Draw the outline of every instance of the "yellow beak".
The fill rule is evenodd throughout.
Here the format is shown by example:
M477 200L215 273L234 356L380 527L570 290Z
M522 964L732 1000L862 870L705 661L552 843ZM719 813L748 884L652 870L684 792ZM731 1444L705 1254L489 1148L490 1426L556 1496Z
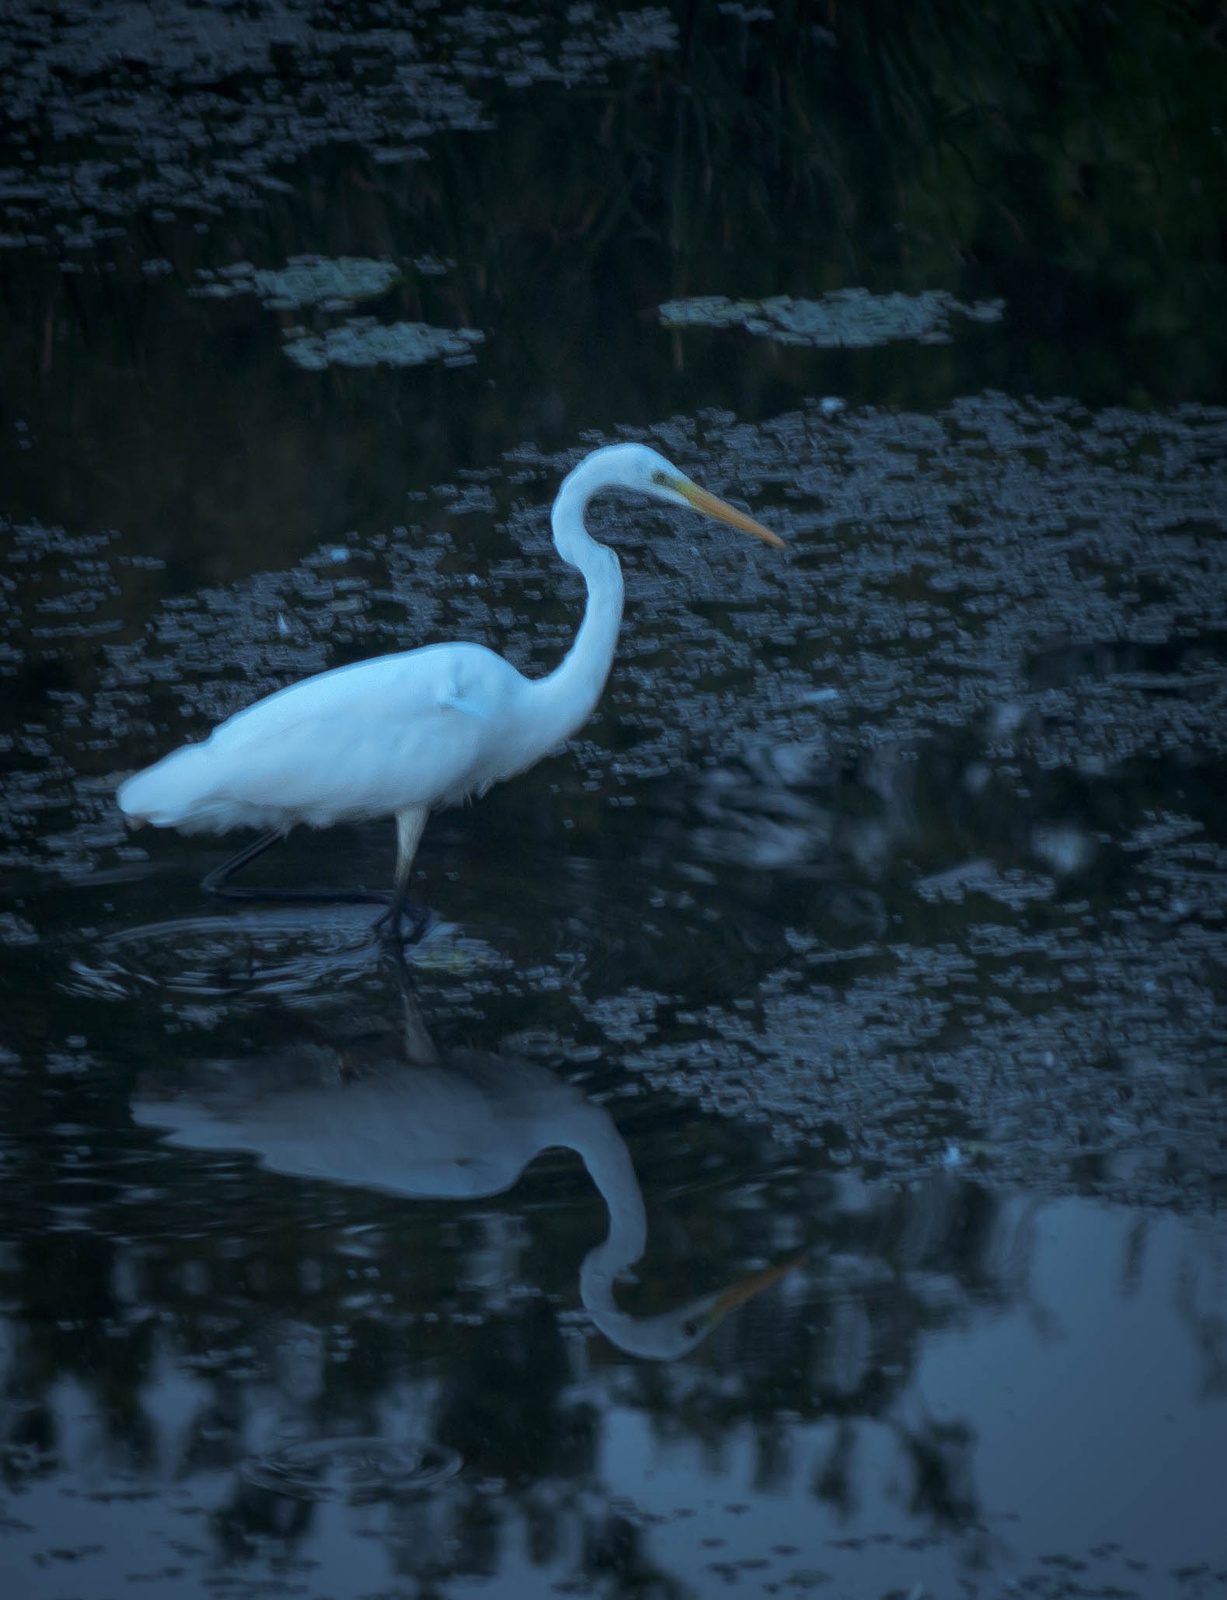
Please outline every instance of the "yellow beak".
M707 1310L702 1320L706 1325L711 1326L728 1314L783 1278L808 1258L804 1253L781 1264L756 1272L723 1292Z
M781 549L785 548L784 542L778 535L747 515L686 479L679 479L671 481L670 486L683 496L695 510L714 519L721 521L756 537L772 547Z

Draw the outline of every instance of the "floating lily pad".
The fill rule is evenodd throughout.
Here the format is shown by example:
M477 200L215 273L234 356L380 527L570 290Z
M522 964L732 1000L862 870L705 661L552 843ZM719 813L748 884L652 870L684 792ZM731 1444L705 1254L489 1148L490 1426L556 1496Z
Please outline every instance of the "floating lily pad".
M1004 301L978 301L969 305L940 290L909 294L897 292L877 296L860 287L829 292L816 301L779 296L761 300L732 300L718 295L668 302L660 307L660 318L666 326L744 327L747 331L787 344L827 348L846 347L865 348L907 338L923 343L945 343L950 341L949 318L954 312L972 321L993 322L1002 318Z
M382 365L410 368L441 357L448 365L465 365L476 361L471 349L485 338L480 331L466 328L448 329L415 322L379 323L372 318L349 318L341 325L318 335L297 327L287 331L286 353L297 365L308 370L322 370L328 366L370 367Z
M294 310L317 305L326 310L344 310L362 301L378 298L403 277L400 268L392 261L350 257L330 258L313 255L292 256L284 269L257 268L244 261L215 272L200 270L201 285L193 293L212 298L229 298L244 294L256 294L270 310Z

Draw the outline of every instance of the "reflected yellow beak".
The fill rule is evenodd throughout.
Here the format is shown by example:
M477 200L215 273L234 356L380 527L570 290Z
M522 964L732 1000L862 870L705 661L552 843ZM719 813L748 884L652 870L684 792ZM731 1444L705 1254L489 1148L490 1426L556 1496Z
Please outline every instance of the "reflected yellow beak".
M670 482L670 486L683 496L695 510L709 517L723 522L752 535L774 548L785 549L784 541L776 534L744 513L686 479L679 478Z
M807 1258L801 1254L781 1264L762 1270L747 1277L723 1292L706 1312L703 1318L704 1323L710 1327L730 1312L738 1308L786 1276Z

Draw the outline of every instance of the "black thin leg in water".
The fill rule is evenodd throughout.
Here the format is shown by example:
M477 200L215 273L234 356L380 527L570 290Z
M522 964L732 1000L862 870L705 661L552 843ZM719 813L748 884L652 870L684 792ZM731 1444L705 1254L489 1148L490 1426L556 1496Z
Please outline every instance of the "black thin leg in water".
M200 886L202 891L220 898L242 900L260 897L263 891L249 887L227 887L227 880L236 872L264 853L285 836L278 830L272 830L257 839L203 877Z
M273 830L261 836L201 879L201 890L215 897L234 901L321 904L384 904L389 908L373 924L381 938L390 943L417 943L430 922L430 912L409 898L403 884L394 890L326 889L232 885L228 880L286 836L280 830Z

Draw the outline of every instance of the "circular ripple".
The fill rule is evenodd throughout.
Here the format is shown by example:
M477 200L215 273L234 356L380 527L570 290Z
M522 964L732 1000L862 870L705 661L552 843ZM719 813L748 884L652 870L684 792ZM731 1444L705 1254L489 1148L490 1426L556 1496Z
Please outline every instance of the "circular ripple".
M370 929L369 907L350 912L264 911L168 920L116 932L96 942L88 955L74 957L62 985L68 992L94 998L127 999L152 988L186 996L197 1002L222 1001L241 993L309 1003L320 994L322 984L334 993L337 985L368 982L382 957L381 945ZM463 938L454 924L438 923L405 955L414 968L464 973L498 964L499 956L480 941Z
M422 1441L393 1442L370 1436L297 1442L249 1459L239 1469L244 1480L254 1486L293 1498L313 1501L344 1498L354 1504L416 1493L454 1476L463 1465L460 1455L439 1445Z

